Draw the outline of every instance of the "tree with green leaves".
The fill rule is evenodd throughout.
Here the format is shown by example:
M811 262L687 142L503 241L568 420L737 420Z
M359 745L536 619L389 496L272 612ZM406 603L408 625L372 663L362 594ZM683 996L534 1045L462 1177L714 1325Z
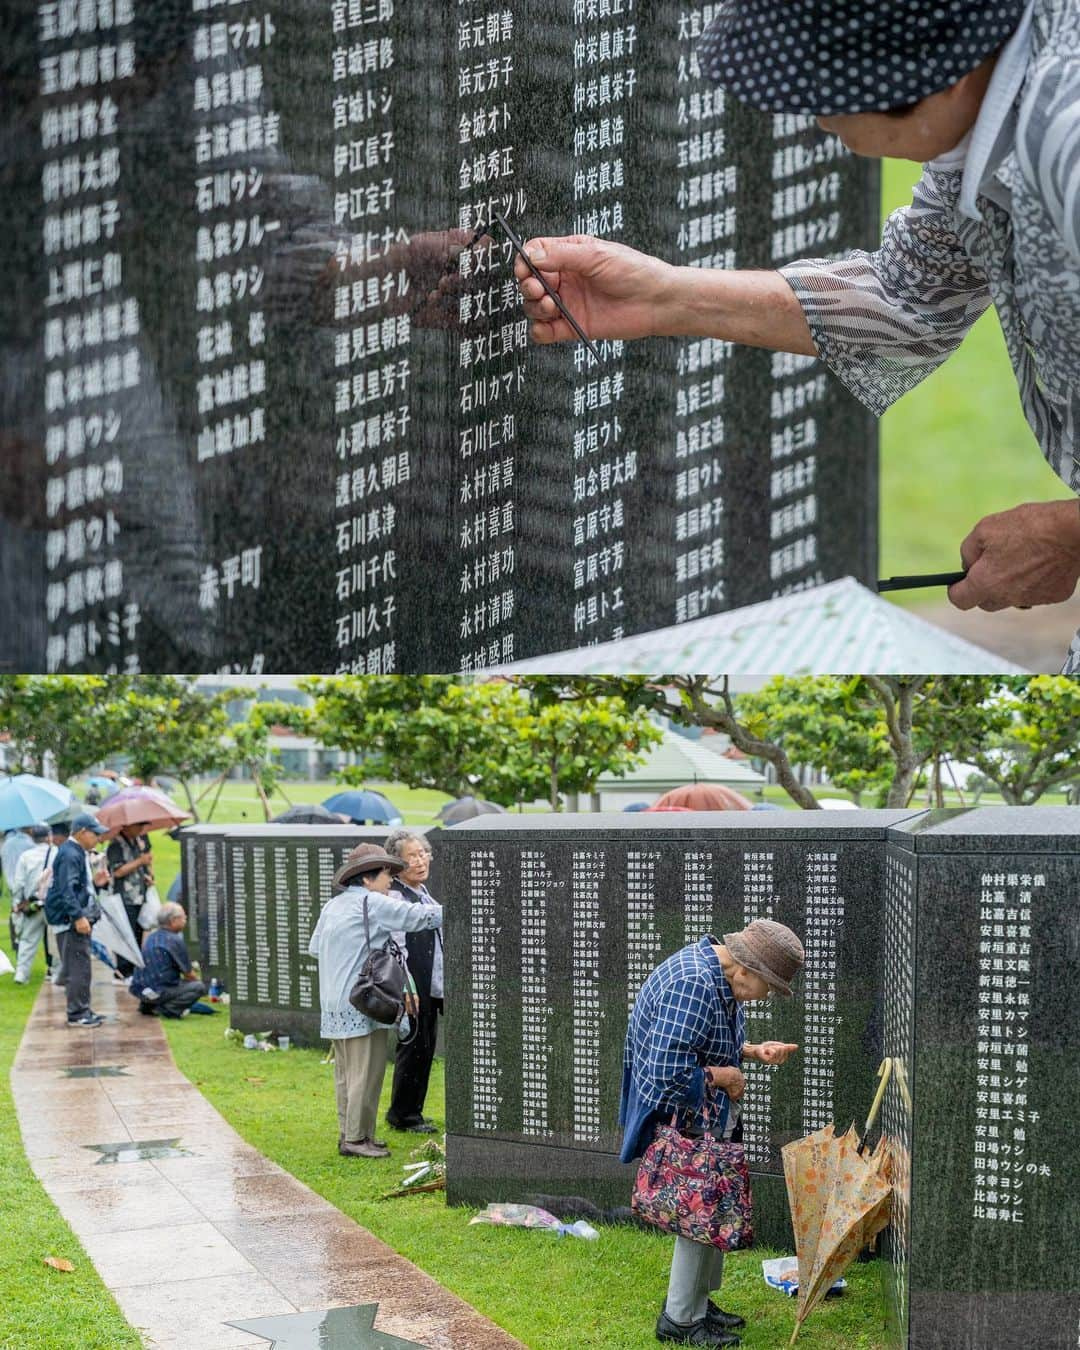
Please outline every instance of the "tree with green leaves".
M1080 780L1080 682L1069 677L1041 675L1030 677L1007 677L999 683L997 703L998 719L990 734L961 757L999 790L1007 804L1033 804L1053 788L1069 787Z
M603 697L560 706L532 698L531 684L465 681L452 676L320 677L301 682L315 700L308 730L324 744L357 754L361 762L345 769L338 777L356 786L366 781L397 781L412 787L434 788L454 796L479 795L500 805L511 805L544 798L558 811L563 794L592 791L601 774L625 772L640 760L641 751L660 736L645 712L629 711L620 699Z
M44 775L50 763L60 781L66 782L124 748L120 730L109 711L110 705L130 688L133 678L124 676L0 675L0 730L10 734L19 766L26 771Z
M850 793L857 805L867 795L873 804L887 793L895 769L887 731L880 709L843 678L829 676L811 677L774 677L759 690L737 696L735 704L740 723L759 741L772 741L782 746L790 762L821 771L836 789Z
M541 677L533 697L568 700L612 696L621 698L627 706L660 712L678 724L707 727L726 734L738 750L772 765L780 784L804 810L819 807L813 791L798 781L798 764L822 768L837 786L874 792L882 805L908 806L924 767L950 758L960 760L996 727L1001 714L994 703L995 680L984 676L899 676L805 677L773 680L755 695L734 695L726 676L672 674L659 676Z
M105 707L104 714L115 726L132 774L147 782L164 774L178 779L195 820L199 819L197 803L192 791L192 780L205 774L225 772L230 764L229 720L226 706L235 696L230 690L209 694L198 690L191 677L167 675L148 675L133 680Z

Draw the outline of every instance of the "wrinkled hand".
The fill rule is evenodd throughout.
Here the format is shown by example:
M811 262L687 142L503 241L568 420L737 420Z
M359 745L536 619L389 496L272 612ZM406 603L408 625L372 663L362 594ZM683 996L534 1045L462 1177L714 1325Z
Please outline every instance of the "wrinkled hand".
M89 934L91 930L91 926L89 920L83 916L76 919L74 925L75 930L79 933L85 935Z
M758 1044L757 1048L758 1054L758 1061L763 1064L778 1065L785 1063L788 1058L799 1049L797 1044L772 1041L766 1041Z
M410 1017L416 1017L418 1013L418 1000L416 996L411 993L406 993L405 998L405 1010Z
M739 1101L744 1094L746 1082L745 1077L741 1070L734 1066L714 1067L710 1075L712 1083L721 1090L734 1102Z
M1063 602L1071 597L1080 578L1080 503L1073 499L1055 502L1026 504L983 518L961 544L961 557L969 576L949 588L949 599L954 606L965 611L976 607L991 613L1011 606L1022 607Z
M657 319L664 300L671 290L674 269L663 261L615 242L576 235L559 238L536 238L525 243L526 252L590 338L635 339L665 331ZM534 341L541 344L580 340L520 256L516 258L515 269Z

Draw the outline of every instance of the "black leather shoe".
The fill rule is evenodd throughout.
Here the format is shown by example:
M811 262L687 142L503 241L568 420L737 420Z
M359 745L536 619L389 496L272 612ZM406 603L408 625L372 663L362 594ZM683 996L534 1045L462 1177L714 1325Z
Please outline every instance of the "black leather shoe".
M686 1325L676 1323L662 1311L656 1325L656 1338L661 1341L691 1346L712 1347L734 1346L741 1344L739 1336L727 1332L709 1330L705 1319Z
M746 1321L743 1317L724 1311L710 1299L707 1304L707 1310L705 1320L707 1329L721 1331L732 1331L746 1327Z

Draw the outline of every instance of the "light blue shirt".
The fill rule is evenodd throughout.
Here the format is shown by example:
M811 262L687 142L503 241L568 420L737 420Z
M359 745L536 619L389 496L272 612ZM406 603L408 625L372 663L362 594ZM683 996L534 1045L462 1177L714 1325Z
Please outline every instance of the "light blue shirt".
M371 946L378 949L396 932L415 932L442 927L442 906L434 903L410 903L394 895L384 895L355 885L330 900L322 910L309 944L309 954L318 959L321 1015L321 1035L327 1039L341 1039L365 1035L384 1027L353 1008L349 995L369 954L364 925L364 900L367 899Z
M19 829L8 834L0 848L0 869L9 890L13 892L16 866L21 855L34 846L31 838Z

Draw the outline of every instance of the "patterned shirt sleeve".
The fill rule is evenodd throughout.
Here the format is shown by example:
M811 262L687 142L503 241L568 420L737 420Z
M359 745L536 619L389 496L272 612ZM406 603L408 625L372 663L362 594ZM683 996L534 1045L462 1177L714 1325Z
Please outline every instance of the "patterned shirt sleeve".
M876 252L854 251L839 258L795 261L780 269L803 308L819 356L855 397L879 417L890 405L929 375L954 351L991 301L985 275L963 248L952 227L942 194L944 176L927 167L915 188L911 205L893 212L886 223L880 248Z
M658 1001L641 1060L641 1072L660 1098L668 1103L698 1109L704 1098L704 1073L698 1062L697 1047L706 1044L713 1030L713 1010L715 1003L715 991L707 981L684 981L671 986Z
M1024 95L1017 127L1016 146L1018 162L1025 179L1044 206L1072 258L1080 264L1080 56L1057 56L1037 63L1033 68Z

